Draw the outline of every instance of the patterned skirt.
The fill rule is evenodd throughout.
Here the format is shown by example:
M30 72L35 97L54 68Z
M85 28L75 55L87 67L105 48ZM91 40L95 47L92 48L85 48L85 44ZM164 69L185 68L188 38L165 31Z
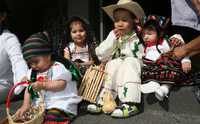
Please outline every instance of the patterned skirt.
M152 61L147 59L143 59L144 66L142 70L142 78L143 82L149 81L151 80L155 80L160 82L161 83L178 84L186 84L190 82L190 80L189 75L183 72L182 70L180 61L178 61L166 56L161 56L161 58L155 62Z
M47 110L46 109L46 113L43 124L71 124L71 120L75 117L73 114L69 113L65 113L65 112L55 108Z

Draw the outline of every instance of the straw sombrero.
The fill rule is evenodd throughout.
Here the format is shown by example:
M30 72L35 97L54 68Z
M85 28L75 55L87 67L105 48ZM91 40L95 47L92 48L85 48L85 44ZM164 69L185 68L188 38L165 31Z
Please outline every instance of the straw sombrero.
M138 3L131 0L119 0L117 4L113 4L105 7L102 7L103 9L108 15L112 20L114 20L113 15L114 10L119 9L117 8L122 8L127 10L134 14L138 19L140 19L144 16L145 16L144 10L142 8Z

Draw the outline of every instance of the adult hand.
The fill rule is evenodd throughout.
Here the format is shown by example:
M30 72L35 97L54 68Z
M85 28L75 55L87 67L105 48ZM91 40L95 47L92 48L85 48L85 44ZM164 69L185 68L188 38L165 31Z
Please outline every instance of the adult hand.
M28 80L27 76L24 76L21 80L21 82L28 81Z
M176 58L180 59L186 56L187 56L187 52L184 47L185 46L182 46L174 48L173 53L173 54Z
M195 9L198 15L200 15L200 1L198 0L192 0L192 4L194 5L194 9Z

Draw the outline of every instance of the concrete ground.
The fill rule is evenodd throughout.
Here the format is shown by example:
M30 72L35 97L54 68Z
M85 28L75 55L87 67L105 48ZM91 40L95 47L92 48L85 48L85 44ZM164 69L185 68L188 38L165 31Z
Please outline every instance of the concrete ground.
M83 112L74 120L72 124L123 124L121 123L128 124L180 124L200 124L200 105L195 98L193 93L192 91L192 87L181 87L183 88L173 90L170 95L168 100L166 100L163 102L158 102L155 98L153 94L145 95L143 97L143 101L144 101L142 106L144 109L141 113L135 116L125 119L118 119L112 118L108 115L102 114L98 115L94 115ZM6 113L5 106L3 103L1 106L0 104L0 120L6 117ZM18 108L22 101L12 102L11 112L13 112Z

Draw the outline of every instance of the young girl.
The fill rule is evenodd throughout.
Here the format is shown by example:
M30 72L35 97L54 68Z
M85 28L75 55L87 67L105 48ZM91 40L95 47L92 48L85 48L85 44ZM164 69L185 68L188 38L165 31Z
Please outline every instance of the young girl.
M142 77L144 81L154 80L158 80L156 81L150 81L149 83L141 85L141 89L144 93L153 92L155 91L155 95L158 100L162 101L164 97L168 95L171 84L178 83L186 83L187 77L186 73L188 73L191 69L191 63L188 57L181 60L181 62L174 60L169 56L161 55L171 50L170 46L168 43L167 39L165 38L164 37L162 29L162 25L164 21L161 17L157 16L149 16L143 28L142 36L145 46L145 52L144 63L145 65L143 69ZM178 40L184 43L184 42L181 36L176 34L177 35L174 35L169 39L174 40ZM171 47L176 47L176 44L171 44ZM162 83L161 87L158 82Z
M102 90L100 94L100 98L97 102L100 106L93 105L89 105L88 108L89 111L94 112L100 108L104 104L102 101L103 95L107 92L111 92L114 98L118 97L121 103L118 107L111 112L111 116L121 118L128 117L134 115L139 112L137 104L140 104L141 100L141 94L140 90L141 80L140 76L141 76L142 59L143 53L143 46L134 30L136 26L134 20L138 18L139 19L144 16L144 12L138 3L134 2L130 0L119 0L117 4L108 6L103 8L108 15L114 22L114 29L110 32L105 41L102 42L96 49L96 53L99 59L103 62L108 61L105 68L106 75Z
M64 57L71 60L76 63L76 64L79 68L82 74L84 74L84 73L89 66L95 63L97 64L98 60L95 54L95 52L94 50L96 45L93 38L92 38L88 28L88 26L84 20L79 17L75 17L77 16L73 17L68 21L68 22L66 26L66 33L68 42L66 47L64 50Z
M25 41L22 50L23 48L23 54L25 59L31 68L28 74L28 77L30 77L32 73L36 71L37 73L37 80L31 84L34 91L42 91L44 98L46 110L46 113L44 123L63 124L69 124L71 119L77 115L77 105L80 101L80 97L77 96L76 82L72 80L72 75L69 70L65 68L65 66L61 63L57 61L55 61L52 55L52 51L49 39L46 32L40 32L42 33L37 33L31 36ZM22 106L16 113L18 117L21 117L30 107L30 94L28 91L28 87L25 92L23 105Z

